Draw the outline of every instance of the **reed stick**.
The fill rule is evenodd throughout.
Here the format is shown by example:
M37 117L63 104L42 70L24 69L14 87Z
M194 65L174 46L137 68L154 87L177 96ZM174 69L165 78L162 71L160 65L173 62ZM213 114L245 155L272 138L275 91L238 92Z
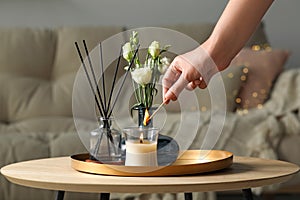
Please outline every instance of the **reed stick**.
M120 48L120 51L117 63L115 70L112 84L109 97L108 101L107 110L107 114L108 112L110 107L112 95L114 90L116 79L118 73L120 62L122 55L122 48Z
M99 55L101 70L102 74L101 79L102 77L102 89L104 102L104 106L103 110L104 109L105 116L107 119L107 110L106 97L106 93L105 89L106 91L105 82L105 76L103 62L102 44L100 41L99 46Z
M84 39L83 41L84 47L88 60L91 72L92 72L92 76L93 76L94 83L96 87L98 95L98 97L100 100L101 105L102 107L102 111L103 111L101 115L105 117L108 114L105 111L105 105L103 103L102 97L100 91L96 78L93 67L92 63L88 50L87 45Z
M114 98L114 102L110 111L108 115L108 117L110 117L114 108L116 104L116 102L119 97L121 91L123 87L128 74L133 64L137 54L140 45L138 45L136 50L135 51L134 55L130 62L130 64L127 70L123 79L120 87L118 91L115 100Z
M80 51L79 46L77 42L75 42L75 45L79 56L85 72L88 82L92 91L94 95L97 107L99 111L100 115L103 115L103 113L101 109L101 107L98 100L97 96L94 90L94 88L91 81L90 77L88 73L87 68L85 64L84 60Z

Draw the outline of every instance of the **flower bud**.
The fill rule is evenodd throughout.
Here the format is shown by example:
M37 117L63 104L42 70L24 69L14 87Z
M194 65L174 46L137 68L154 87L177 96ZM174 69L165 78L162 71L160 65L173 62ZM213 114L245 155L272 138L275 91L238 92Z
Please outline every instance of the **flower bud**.
M152 56L153 59L155 59L159 56L160 50L160 46L159 42L155 41L153 41L150 45L148 49L148 53Z
M130 42L134 45L137 45L139 42L138 36L138 32L136 31L132 31L132 34L130 38Z
M124 59L128 61L129 62L130 62L133 56L132 51L131 44L128 42L124 44L122 48L123 52L123 55Z

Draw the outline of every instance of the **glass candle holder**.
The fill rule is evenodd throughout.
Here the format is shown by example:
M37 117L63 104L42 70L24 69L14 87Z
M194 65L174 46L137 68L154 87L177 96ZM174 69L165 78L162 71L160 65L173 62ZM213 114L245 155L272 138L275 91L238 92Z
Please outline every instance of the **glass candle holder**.
M122 129L125 136L126 152L125 165L128 166L157 166L157 143L159 131L159 129L150 127L151 128L145 127L132 127L128 128Z

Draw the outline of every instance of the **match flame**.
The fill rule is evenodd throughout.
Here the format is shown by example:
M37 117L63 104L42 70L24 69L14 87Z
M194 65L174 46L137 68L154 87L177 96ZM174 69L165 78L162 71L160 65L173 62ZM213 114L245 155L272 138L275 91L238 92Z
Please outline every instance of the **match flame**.
M140 133L140 137L139 140L140 138L140 143L143 143L143 132Z
M146 108L143 122L144 127L145 125L146 127L149 122L150 120L150 115L147 109Z

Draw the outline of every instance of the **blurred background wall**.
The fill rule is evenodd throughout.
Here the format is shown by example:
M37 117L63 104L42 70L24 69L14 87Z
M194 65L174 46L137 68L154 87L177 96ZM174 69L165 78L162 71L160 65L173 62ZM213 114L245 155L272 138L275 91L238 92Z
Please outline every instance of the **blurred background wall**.
M168 24L187 23L216 22L219 16L226 5L227 0L131 0L0 0L0 27L14 27L18 26L27 27L46 27L69 26L92 25L118 25L132 27L155 26ZM300 50L298 38L300 35L300 13L299 15L300 4L300 0L276 0L264 18L266 31L269 39L273 47L291 50L292 54L286 67L300 67Z

